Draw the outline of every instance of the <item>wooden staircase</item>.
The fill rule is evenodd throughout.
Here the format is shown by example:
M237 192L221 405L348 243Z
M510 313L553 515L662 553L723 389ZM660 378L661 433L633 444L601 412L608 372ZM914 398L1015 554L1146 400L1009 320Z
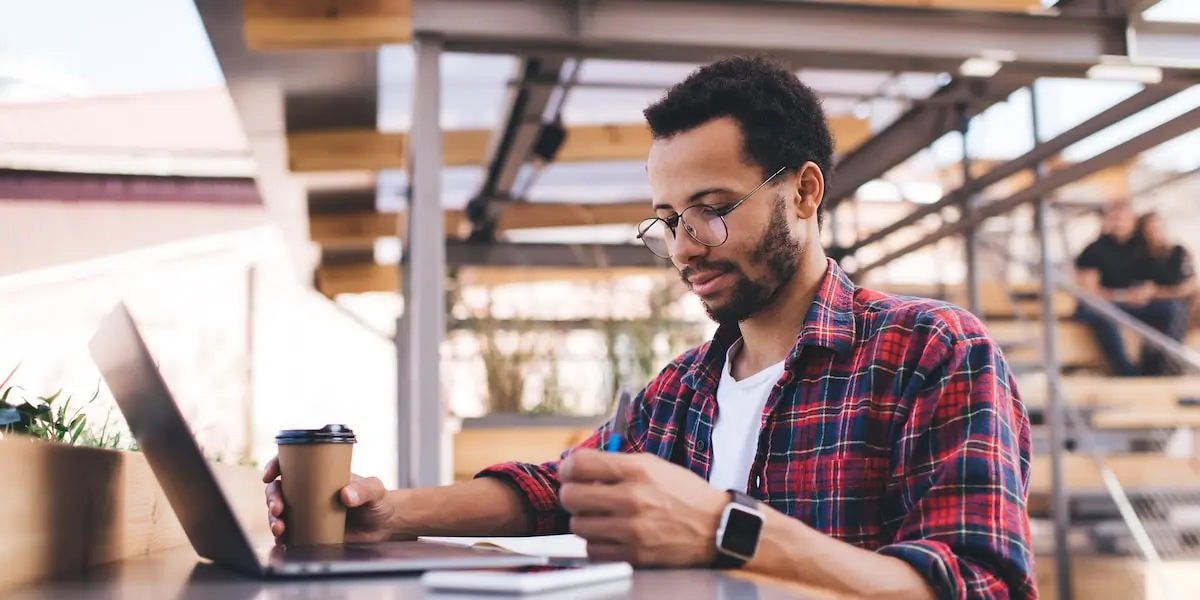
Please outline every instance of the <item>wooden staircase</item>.
M1200 376L1114 378L1089 328L1071 319L1076 303L1060 294L1055 300L1057 346L1063 375L1060 382L1068 418L1079 425L1067 427L1067 447L1075 450L1062 457L1071 526L1070 543L1076 598L1138 598L1167 597L1159 586L1164 579L1178 597L1200 597L1200 580L1194 574L1200 566ZM1032 467L1029 512L1043 538L1039 543L1039 575L1046 597L1054 597L1053 558L1052 468L1048 424L1049 390L1043 367L1041 304L1037 294L1021 294L1020 315L993 297L984 311L988 331L998 340L1019 378L1018 389L1034 424L1035 454ZM1119 483L1118 497L1123 493L1153 549L1163 561L1157 570L1150 565L1114 495L1113 482ZM1123 331L1128 351L1135 357L1141 344L1135 335ZM1186 344L1200 347L1200 332L1194 332Z
M1063 461L1071 528L1069 539L1075 598L1167 598L1157 586L1160 571L1178 597L1200 597L1200 376L1114 378L1088 326L1073 320L1077 304L1069 294L1056 290L1054 299L1055 333L1062 375L1061 386L1069 417L1080 425L1067 427L1066 444L1070 450ZM1052 467L1048 426L1049 390L1043 365L1042 292L1032 285L1010 289L988 283L983 286L981 313L988 331L999 344L1018 379L1018 392L1029 412L1035 432L1029 510L1034 525L1038 578L1043 598L1055 598L1052 497ZM1116 481L1162 560L1159 572L1146 561L1110 490L1110 481ZM933 289L887 290L925 297L939 297L964 307L967 298L962 288L950 288L939 296ZM1130 356L1136 356L1141 343L1132 332L1123 332ZM1200 350L1200 330L1193 330L1184 344Z

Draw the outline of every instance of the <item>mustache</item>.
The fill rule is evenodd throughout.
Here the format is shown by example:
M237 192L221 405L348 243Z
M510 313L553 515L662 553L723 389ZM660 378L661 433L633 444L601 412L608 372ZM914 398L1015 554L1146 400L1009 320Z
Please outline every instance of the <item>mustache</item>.
M735 272L739 270L734 263L727 261L717 261L713 262L705 261L701 261L689 265L680 271L680 275L684 282L688 282L691 277L702 272L712 272L721 274L729 272Z

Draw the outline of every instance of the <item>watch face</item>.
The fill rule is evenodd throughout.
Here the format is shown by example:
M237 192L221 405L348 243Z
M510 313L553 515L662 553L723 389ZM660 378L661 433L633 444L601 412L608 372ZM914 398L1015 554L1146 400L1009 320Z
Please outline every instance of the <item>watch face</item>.
M733 507L728 512L721 542L721 548L730 553L744 557L750 557L754 556L761 531L763 523L760 516L748 510L737 507Z

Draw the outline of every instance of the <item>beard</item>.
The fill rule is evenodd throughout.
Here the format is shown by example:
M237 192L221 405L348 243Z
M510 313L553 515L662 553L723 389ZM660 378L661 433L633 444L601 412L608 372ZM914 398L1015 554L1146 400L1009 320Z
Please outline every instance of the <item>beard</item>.
M733 273L737 277L731 287L728 300L722 304L715 305L706 301L702 301L708 317L719 324L732 324L744 321L773 303L781 290L793 279L806 252L805 248L789 235L786 213L786 199L780 196L776 202L764 234L749 254L747 261L752 267L765 267L766 273L758 278L751 278L736 264L730 261L701 261L682 270L680 274L686 285L689 276L696 270L709 270L720 273Z

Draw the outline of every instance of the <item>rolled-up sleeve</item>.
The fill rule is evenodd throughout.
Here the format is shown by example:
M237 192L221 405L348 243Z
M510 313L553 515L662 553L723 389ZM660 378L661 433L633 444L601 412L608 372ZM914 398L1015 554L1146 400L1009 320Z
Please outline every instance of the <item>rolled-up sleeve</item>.
M906 561L931 584L939 598L960 599L1037 598L1027 505L1030 470L1031 433L1029 420L1000 349L986 336L953 339L944 334L927 348L928 365L923 365L911 385L912 409L902 430L885 510L896 535L893 542L878 549L879 553Z
M484 469L474 477L493 477L509 483L520 493L531 516L534 528L533 535L543 535L565 533L569 532L569 514L562 510L559 500L560 481L558 475L559 465L566 456L581 448L599 448L608 440L614 423L610 419L592 432L587 438L566 450L555 460L539 464L520 462L503 462ZM672 390L681 374L678 361L673 361L635 395L627 410L628 430L621 442L619 451L628 453L644 451L646 437L652 435L650 426L653 408L648 399L658 397L664 387ZM657 429L662 430L668 427L670 423L657 423Z
M506 481L514 486L525 500L526 508L532 517L534 528L533 535L541 535L565 533L569 526L569 517L560 507L558 493L560 485L557 474L558 461L539 464L533 464L517 462L506 462L491 466L478 473L475 477L493 477Z
M558 468L561 460L574 450L581 448L598 448L612 426L607 422L587 438L573 447L563 452L557 460L539 464L519 462L504 462L489 467L479 472L476 477L494 477L508 482L516 487L526 501L526 508L530 512L534 526L533 535L542 535L566 533L569 529L569 516L561 507L559 501L560 482L558 476Z

